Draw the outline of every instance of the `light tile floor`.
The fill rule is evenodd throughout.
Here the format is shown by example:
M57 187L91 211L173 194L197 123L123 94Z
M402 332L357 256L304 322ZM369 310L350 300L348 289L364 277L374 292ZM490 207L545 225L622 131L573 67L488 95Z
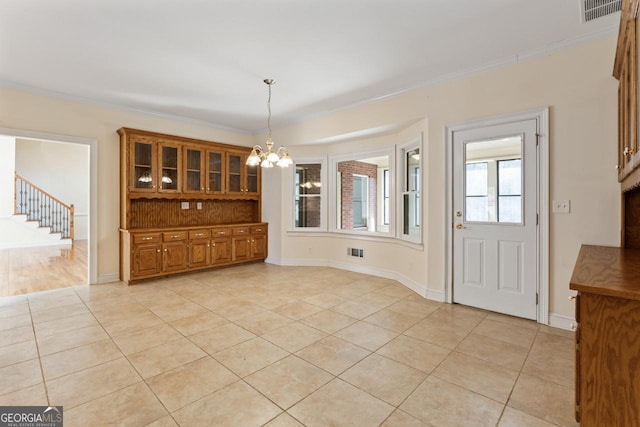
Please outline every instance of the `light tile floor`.
M64 405L65 427L97 425L208 426L522 426L577 425L573 420L573 334L532 322L458 305L451 305L425 300L395 281L328 268L289 267L255 264L164 279L128 287L120 283L76 287L0 299L0 405Z

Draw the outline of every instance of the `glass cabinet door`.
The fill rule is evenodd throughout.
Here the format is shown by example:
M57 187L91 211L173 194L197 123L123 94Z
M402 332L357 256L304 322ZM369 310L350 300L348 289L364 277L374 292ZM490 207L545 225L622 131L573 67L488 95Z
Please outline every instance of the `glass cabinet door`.
M244 166L242 163L243 156L239 154L232 153L228 153L228 162L227 177L228 193L243 193L242 170Z
M246 185L245 192L252 194L257 194L259 187L259 166L250 166L246 166Z
M180 165L179 147L170 145L160 144L160 191L179 191L179 163Z
M133 141L133 176L132 183L133 187L136 191L143 190L155 191L156 186L155 179L156 179L153 161L153 142L137 141Z
M198 149L185 149L185 155L186 159L185 163L185 184L186 186L185 191L192 192L200 192L205 190L202 184L203 173L202 166L202 151Z
M223 193L223 182L224 172L223 153L219 152L207 151L207 186L206 191L209 193Z

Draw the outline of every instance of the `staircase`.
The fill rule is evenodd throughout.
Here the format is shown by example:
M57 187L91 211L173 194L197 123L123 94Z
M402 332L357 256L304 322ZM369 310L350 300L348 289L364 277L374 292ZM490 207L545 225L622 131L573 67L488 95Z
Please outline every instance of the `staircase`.
M67 205L19 175L15 172L14 215L25 215L27 222L37 222L39 228L49 227L50 233L59 233L61 239L70 239L73 244L74 237L74 204Z

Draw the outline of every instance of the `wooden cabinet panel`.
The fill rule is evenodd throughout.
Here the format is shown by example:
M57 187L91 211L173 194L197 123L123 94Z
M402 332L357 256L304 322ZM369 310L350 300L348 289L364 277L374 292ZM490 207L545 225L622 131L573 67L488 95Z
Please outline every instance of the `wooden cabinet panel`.
M232 261L238 261L249 260L251 257L251 251L250 240L249 236L241 236L232 238Z
M638 111L638 102L640 86L638 82L639 78L638 56L640 52L638 45L640 36L638 30L638 0L624 0L622 5L622 9L613 76L619 80L618 97L618 180L622 182L624 187L628 188L632 187L640 181L640 175L634 172L640 165L639 140L640 123Z
M189 268L197 268L209 266L211 263L211 245L209 240L191 240L189 243Z
M267 254L267 240L266 235L259 234L257 235L252 235L251 242L251 258L255 259L266 258Z
M580 350L579 375L581 380L579 401L582 426L625 425L633 425L640 420L640 341L638 337L640 322L640 301L629 300L587 293L583 293L581 299L582 321L580 325Z
M163 272L175 272L187 270L187 248L185 242L163 243Z
M211 263L215 265L218 264L226 264L230 263L233 259L232 252L232 245L231 238L227 237L228 238L217 238L212 240L212 259Z
M162 268L162 263L161 244L141 244L133 246L132 278L140 278L160 273Z

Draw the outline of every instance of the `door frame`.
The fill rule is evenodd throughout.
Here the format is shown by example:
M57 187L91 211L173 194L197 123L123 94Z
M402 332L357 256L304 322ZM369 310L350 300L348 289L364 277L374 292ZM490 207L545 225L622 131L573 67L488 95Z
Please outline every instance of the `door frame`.
M537 322L543 324L549 324L549 107L542 108L480 119L446 126L446 158L445 223L446 227L445 252L445 302L453 303L453 229L454 225L453 212L453 139L455 132L478 128L534 119L536 120L537 145L537 209L538 217L537 240L537 265L538 275L537 292L538 296L537 315Z
M88 236L89 240L87 260L87 274L88 284L94 284L98 283L97 255L98 229L98 156L97 152L98 142L96 139L62 135L44 132L7 128L0 128L0 134L13 137L40 140L40 141L72 143L87 145L89 150L89 200L88 213L89 217L88 230Z

